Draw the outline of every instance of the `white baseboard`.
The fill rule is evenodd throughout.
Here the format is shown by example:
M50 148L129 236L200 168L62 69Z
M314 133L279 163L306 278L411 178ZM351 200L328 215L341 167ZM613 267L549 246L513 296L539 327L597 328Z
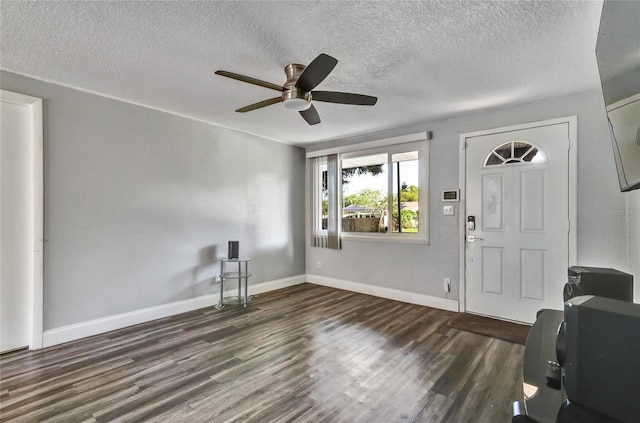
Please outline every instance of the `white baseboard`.
M390 288L376 286L315 275L307 274L306 277L307 282L319 285L341 289L393 300L451 311L459 312L459 302L456 300L437 297L403 291Z
M215 305L219 302L219 294L212 294L175 302L102 318L45 331L43 335L43 347L47 347L143 323L158 319ZM399 301L451 311L459 311L458 301L450 299L419 294L383 287L368 285L360 283L307 274L301 275L250 285L250 294L259 294L308 282L318 285L336 288ZM237 293L236 289L225 290L225 295L233 296Z
M43 348L87 337L170 316L212 306L219 303L219 293L175 302L93 320L63 327L44 331L43 338ZM249 286L249 294L258 294L307 282L304 274L290 277ZM237 289L225 290L225 296L237 295Z
M303 274L295 276L261 283L254 285L250 285L249 294L258 294L288 287L301 284L306 282L306 275ZM237 290L233 291L228 292L237 292Z

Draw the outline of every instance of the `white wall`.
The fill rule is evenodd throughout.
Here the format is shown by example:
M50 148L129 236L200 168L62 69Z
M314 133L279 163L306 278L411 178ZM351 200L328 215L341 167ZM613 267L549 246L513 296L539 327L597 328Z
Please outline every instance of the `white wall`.
M216 293L212 280L219 271L218 258L227 255L227 240L240 240L240 255L253 257L251 283L255 284L304 274L304 153L302 149L146 108L66 88L2 71L1 88L44 99L45 258L44 291L45 330L53 329Z
M463 133L573 115L578 115L578 245L577 258L580 265L609 267L636 272L636 292L640 291L637 254L637 248L629 253L628 232L634 232L632 239L638 242L638 216L631 225L627 216L614 214L610 210L626 210L629 194L620 193L606 120L601 92L595 91L516 106L502 108L477 114L430 122L379 134L380 138L426 130L433 131L434 138L430 143L430 245L412 245L351 241L343 240L343 250L329 250L314 248L307 242L306 269L310 274L437 297L459 298L459 241L458 206L454 217L442 215L440 197L441 190L459 187L459 135ZM311 146L309 151L372 140L371 136L330 142ZM444 276L452 279L452 292L445 295L442 286ZM323 262L320 270L315 266L319 260Z
M625 212L628 222L628 267L626 270L634 275L634 301L640 304L640 190L636 190L626 194L628 201L628 205L624 212Z

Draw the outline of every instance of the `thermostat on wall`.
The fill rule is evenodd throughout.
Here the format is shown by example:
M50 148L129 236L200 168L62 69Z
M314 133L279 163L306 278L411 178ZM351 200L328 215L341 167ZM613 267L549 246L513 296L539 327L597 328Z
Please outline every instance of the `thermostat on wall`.
M454 189L456 190L443 190L442 193L442 201L445 202L455 202L459 201L459 189Z

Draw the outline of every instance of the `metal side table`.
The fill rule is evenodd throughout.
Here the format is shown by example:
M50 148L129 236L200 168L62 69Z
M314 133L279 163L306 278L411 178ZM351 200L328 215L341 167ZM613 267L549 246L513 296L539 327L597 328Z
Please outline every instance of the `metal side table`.
M251 275L248 270L248 262L252 260L251 258L239 258L235 259L221 258L221 270L220 275L221 279L220 284L220 298L219 302L215 307L218 309L222 309L225 305L224 292L224 288L226 280L238 280L238 289L237 302L245 307L247 307L249 301L248 290L248 280ZM244 279L244 297L242 294L243 291L241 286ZM228 297L227 302L230 303L232 299ZM233 267L237 264L237 268Z

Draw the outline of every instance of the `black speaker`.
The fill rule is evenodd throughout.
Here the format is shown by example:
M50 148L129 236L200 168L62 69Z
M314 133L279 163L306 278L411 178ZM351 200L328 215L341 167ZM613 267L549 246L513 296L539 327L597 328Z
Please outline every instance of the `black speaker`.
M630 423L640 422L640 392L638 385L640 376L640 304L594 296L579 296L565 303L564 316L564 334L564 358L563 362L564 386L568 399L572 402L621 422Z
M239 241L228 241L228 258L231 259L238 259L239 257Z
M610 268L587 267L579 266L573 266L568 269L568 281L564 287L563 298L565 302L577 296L591 295L615 299L624 301L633 302L633 276L629 274Z

